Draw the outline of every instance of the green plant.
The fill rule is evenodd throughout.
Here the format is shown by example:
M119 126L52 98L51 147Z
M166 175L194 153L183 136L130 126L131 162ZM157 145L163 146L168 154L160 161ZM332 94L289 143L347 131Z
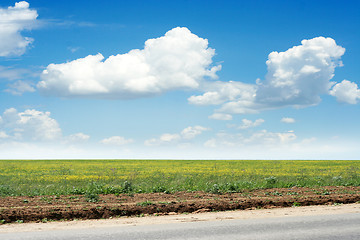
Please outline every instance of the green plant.
M147 201L137 203L136 205L141 206L147 206L155 204L153 203L152 202L147 200Z
M343 203L336 202L332 205L336 206L343 205Z
M221 194L220 188L218 184L213 184L208 190L208 192L215 194Z
M98 202L100 198L100 196L98 194L90 192L91 193L86 193L85 196L87 202Z
M13 195L14 190L13 189L12 190L10 186L6 185L0 185L0 196L9 196Z
M133 187L131 183L132 182L125 181L123 184L123 192L125 193L129 193L133 191Z
M301 206L301 203L297 202L294 202L293 205L293 207L297 207Z
M272 176L269 177L264 179L266 183L266 187L274 187L275 183L276 184L278 180L276 177Z

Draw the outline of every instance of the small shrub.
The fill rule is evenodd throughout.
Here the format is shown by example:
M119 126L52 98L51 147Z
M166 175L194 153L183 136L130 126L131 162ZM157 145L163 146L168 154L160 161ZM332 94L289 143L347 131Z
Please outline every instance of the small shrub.
M0 196L12 196L14 191L9 186L5 185L0 185Z
M151 191L151 192L156 193L162 193L160 192L164 193L168 193L168 192L165 187L161 186L154 186Z
M75 187L73 187L70 192L72 194L78 195L82 195L86 193L85 192L83 189L79 189Z
M123 185L123 192L125 193L129 193L133 191L133 187L131 183L132 182L125 181Z
M208 192L215 194L221 194L220 188L218 184L213 184L210 188L209 190L208 188Z
M266 187L274 187L274 186L277 182L277 178L273 176L271 176L269 177L264 179L266 183Z
M100 198L98 194L94 193L89 192L91 193L86 193L85 196L87 202L98 202Z

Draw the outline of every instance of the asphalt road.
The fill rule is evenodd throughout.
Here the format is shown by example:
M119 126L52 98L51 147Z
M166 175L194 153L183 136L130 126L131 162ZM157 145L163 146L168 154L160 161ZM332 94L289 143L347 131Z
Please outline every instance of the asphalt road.
M0 234L0 239L5 240L28 240L32 239L40 240L44 239L49 240L71 239L76 240L117 240L122 239L126 240L153 239L202 239L206 240L219 239L274 239L278 240L285 239L316 239L337 240L360 239L360 213L349 213L343 214L312 216L282 217L273 218L255 219L226 220L218 221L196 222L177 223L146 225L139 225L135 226L121 225L117 227L108 227L88 229L79 229L48 231L34 232L4 233Z

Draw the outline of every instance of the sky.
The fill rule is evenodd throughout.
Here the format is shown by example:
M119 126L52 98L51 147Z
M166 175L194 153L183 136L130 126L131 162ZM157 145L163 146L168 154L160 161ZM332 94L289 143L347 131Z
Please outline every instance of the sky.
M360 54L360 1L229 1L173 0L123 1L107 0L52 1L40 0L17 1L1 0L0 5L0 159L359 159L360 69L358 58Z

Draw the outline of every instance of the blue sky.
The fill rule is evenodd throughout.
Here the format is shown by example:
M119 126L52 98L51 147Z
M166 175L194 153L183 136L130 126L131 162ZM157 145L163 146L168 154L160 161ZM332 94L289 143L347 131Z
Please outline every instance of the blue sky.
M360 30L359 1L100 1L3 1L0 5L0 159L77 158L155 158L178 159L359 159L359 134L358 119L360 115L359 64L357 58L360 53Z

